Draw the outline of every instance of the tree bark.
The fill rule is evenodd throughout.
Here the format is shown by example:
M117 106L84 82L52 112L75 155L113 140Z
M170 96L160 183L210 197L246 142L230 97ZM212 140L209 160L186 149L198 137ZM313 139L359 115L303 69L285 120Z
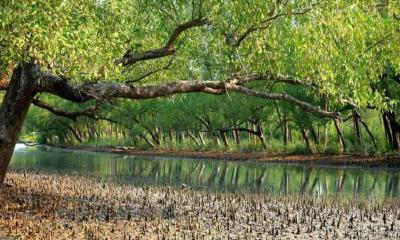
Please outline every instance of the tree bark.
M36 94L37 84L37 78L35 74L37 66L33 63L24 63L17 66L13 72L11 80L0 108L0 184L4 183L5 176L17 141L27 113L32 102Z

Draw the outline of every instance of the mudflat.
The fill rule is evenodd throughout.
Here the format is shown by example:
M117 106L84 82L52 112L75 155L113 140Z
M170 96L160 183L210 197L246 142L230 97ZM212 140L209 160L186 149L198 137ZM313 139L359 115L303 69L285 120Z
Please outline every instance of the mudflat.
M94 177L63 175L13 170L7 174L6 184L0 189L0 237L14 239L229 239L282 239L400 239L400 200L394 199L377 202L368 199L344 198L338 196L314 198L297 196L281 196L264 194L216 193L193 191L187 185L180 188L160 187L142 187L118 184L114 182Z

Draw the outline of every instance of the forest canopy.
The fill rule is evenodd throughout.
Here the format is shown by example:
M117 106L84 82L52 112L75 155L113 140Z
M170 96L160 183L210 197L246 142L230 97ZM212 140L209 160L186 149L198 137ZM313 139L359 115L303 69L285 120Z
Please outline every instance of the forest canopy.
M398 73L400 69L398 34L400 21L396 19L400 1L381 2L375 0L359 1L177 1L61 1L7 1L2 3L0 32L1 52L0 67L4 73L18 62L36 59L42 68L64 76L72 81L134 81L150 71L169 66L167 71L160 71L139 81L143 84L181 80L223 80L235 74L240 75L257 72L278 75L292 75L301 80L303 84L317 85L319 94L328 94L333 102L342 103L348 101L364 108L369 104L379 107L386 107L396 101L386 101L382 92L371 90L371 84L377 83L382 73L391 68ZM179 25L195 20L205 20L203 24L182 33L173 45L174 53L158 60L138 62L129 68L114 63L125 54L138 54L165 46L173 32Z

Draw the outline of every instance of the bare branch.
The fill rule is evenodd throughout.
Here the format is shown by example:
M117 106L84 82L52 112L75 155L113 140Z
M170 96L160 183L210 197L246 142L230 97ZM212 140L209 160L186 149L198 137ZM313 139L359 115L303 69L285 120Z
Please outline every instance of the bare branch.
M278 13L272 16L262 20L259 24L254 24L245 30L239 37L235 42L233 46L237 49L245 39L252 33L256 31L263 30L269 27L270 25L269 23L281 17L296 15L302 15L312 10L312 8L311 7L302 10L288 13Z
M168 64L161 68L159 68L155 70L148 72L141 76L133 80L126 81L126 83L131 83L138 82L148 77L161 71L163 71L169 69L173 62L174 57L172 57L168 63Z
M183 32L192 28L203 26L209 23L208 19L202 18L200 19L195 19L182 24L177 27L171 35L168 41L164 46L160 48L154 49L139 53L133 53L129 51L121 58L116 60L115 63L117 65L121 64L124 66L132 65L140 61L142 61L160 58L168 56L175 54L176 50L174 47L174 45L179 37Z

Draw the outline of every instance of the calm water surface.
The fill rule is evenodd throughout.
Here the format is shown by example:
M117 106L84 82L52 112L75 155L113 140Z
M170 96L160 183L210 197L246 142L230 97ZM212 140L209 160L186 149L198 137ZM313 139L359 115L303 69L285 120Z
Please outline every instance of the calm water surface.
M68 174L85 174L108 178L121 183L141 186L146 185L164 185L180 187L184 184L194 189L216 192L245 192L293 194L319 196L324 195L338 194L348 197L361 196L373 199L382 199L400 196L399 184L400 170L352 168L315 167L280 164L270 164L251 162L183 159L170 157L166 158L136 156L126 156L114 154L85 152L86 151L73 151L44 147L25 147L17 145L11 164L14 168L31 169Z

